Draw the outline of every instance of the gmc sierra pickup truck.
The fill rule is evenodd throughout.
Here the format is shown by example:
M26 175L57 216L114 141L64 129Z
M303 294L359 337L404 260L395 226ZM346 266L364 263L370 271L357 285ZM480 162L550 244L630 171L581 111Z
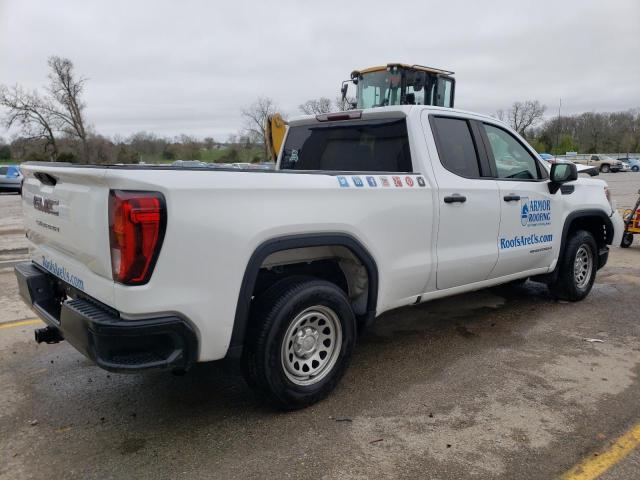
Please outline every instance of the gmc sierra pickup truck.
M248 383L274 404L285 409L299 408L320 400L336 386L350 362L358 332L387 310L527 278L546 283L554 296L571 301L582 300L591 290L597 270L607 262L608 245L619 245L624 223L610 202L606 182L578 177L575 164L544 165L526 141L494 118L451 109L420 106L396 106L296 118L291 121L274 171L153 166L107 166L31 163L24 165L23 208L32 261L15 266L21 296L49 326L35 332L37 341L52 343L65 340L104 369L127 372L151 368L185 371L193 364L227 358L239 359Z

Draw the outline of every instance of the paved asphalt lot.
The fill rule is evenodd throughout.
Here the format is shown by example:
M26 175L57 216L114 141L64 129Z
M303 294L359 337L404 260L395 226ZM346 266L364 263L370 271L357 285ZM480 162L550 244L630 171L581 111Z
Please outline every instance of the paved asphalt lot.
M598 273L594 290L585 301L574 304L553 301L543 286L529 282L521 287L499 287L394 311L380 317L372 331L361 338L351 367L335 393L318 405L293 413L278 413L262 405L231 367L219 364L200 365L183 377L158 372L123 376L99 370L67 344L37 346L33 340L34 316L19 300L11 268L0 269L0 322L28 321L22 325L0 323L0 479L96 478L230 478L435 478L440 479L485 478L555 478L586 458L592 459L609 449L611 443L640 422L640 238L630 249L612 251L608 265ZM640 184L640 174L605 174L620 207L632 204ZM0 197L0 236L20 228L18 197ZM640 453L636 450L606 473L603 478L634 479L640 477ZM16 248L24 248L19 234Z

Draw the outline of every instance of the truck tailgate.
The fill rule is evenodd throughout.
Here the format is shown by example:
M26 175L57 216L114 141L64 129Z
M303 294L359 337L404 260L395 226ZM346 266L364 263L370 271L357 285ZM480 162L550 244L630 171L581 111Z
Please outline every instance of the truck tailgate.
M108 210L109 188L104 181L105 170L98 168L77 168L36 165L26 165L22 167L24 173L23 200L24 224L34 261L69 284L105 301L109 301L113 295L109 239Z

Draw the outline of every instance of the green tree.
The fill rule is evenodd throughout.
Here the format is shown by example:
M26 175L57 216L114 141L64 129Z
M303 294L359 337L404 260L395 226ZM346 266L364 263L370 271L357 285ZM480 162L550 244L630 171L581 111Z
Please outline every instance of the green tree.
M11 159L11 150L9 146L7 145L4 145L0 146L0 160L7 161Z

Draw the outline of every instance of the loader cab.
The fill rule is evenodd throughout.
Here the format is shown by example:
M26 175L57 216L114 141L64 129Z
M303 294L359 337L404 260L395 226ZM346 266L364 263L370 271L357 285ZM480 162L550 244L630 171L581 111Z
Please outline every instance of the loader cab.
M452 108L454 106L455 80L452 76L454 72L416 65L394 64L369 68L352 72L350 81L356 86L356 108L360 109L394 105L425 105L440 106ZM347 84L345 83L342 90L344 99L347 92Z

